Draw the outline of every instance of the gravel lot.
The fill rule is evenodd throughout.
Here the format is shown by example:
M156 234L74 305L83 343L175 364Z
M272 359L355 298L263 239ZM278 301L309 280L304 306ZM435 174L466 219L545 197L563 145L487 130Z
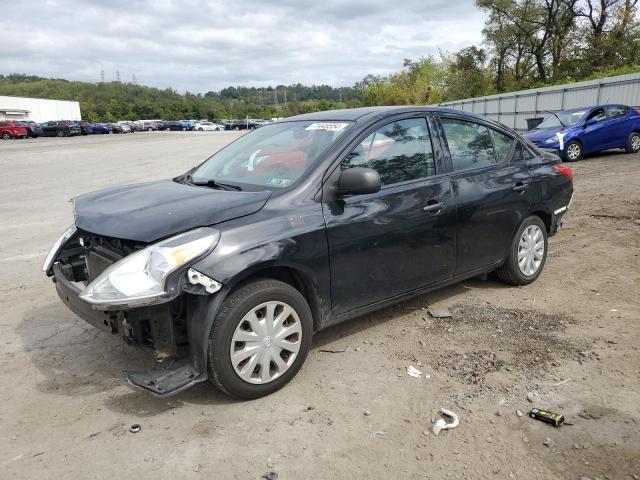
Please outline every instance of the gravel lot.
M305 366L290 385L272 396L251 402L233 402L205 383L168 400L126 387L120 374L127 364L143 361L139 353L118 339L94 330L60 304L50 281L39 270L49 245L72 221L71 196L113 185L168 177L181 173L239 135L235 132L159 132L117 136L113 135L0 142L0 179L3 193L0 203L0 289L4 297L0 322L0 478L257 479L273 470L281 479L318 479L399 478L638 479L640 472L640 156L614 153L588 158L574 165L575 195L562 232L551 239L549 259L539 281L525 288L509 288L493 279L474 279L319 333ZM555 429L525 416L532 406L548 407L564 414L570 424ZM441 406L461 414L459 427L436 436L429 432ZM452 318L432 319L428 306L449 306ZM405 373L411 364L431 377L414 379ZM139 433L128 432L134 422L143 426Z

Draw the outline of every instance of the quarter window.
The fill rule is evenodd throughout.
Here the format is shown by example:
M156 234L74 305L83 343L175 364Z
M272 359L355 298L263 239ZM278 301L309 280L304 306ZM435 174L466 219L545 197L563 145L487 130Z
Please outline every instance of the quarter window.
M488 128L478 124L462 120L447 118L441 118L441 122L446 138L453 165L454 172L455 171L491 165L496 163L494 152L492 139Z
M379 173L383 186L431 176L435 174L435 162L428 128L425 118L416 118L397 121L386 125L372 133L362 141L341 161L341 170L356 167L366 167L374 169Z
M617 106L612 106L606 107L607 112L607 116L610 118L617 118L626 116L629 112L629 108L628 107L616 105Z
M498 163L507 163L510 159L515 142L516 143L515 139L507 135L492 129L490 131L493 142L494 147L497 160Z

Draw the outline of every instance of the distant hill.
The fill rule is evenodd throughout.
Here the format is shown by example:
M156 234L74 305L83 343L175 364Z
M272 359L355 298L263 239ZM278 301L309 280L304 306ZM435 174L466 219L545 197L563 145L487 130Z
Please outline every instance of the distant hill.
M229 87L217 92L210 91L203 95L187 93L181 94L171 89L161 89L129 83L114 82L94 83L45 78L21 74L0 75L0 95L4 95L80 101L83 118L96 122L100 121L107 122L148 118L160 118L170 120L200 118L216 119L227 118L261 118L284 117L313 111L360 106L359 92L352 88L336 88L324 85L314 86L293 85L261 88Z

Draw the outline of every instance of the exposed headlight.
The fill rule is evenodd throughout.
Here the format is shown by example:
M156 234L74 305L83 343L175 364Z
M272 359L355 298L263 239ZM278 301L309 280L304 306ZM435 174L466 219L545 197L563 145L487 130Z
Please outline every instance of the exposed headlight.
M102 306L118 305L137 306L155 303L172 298L175 292L167 291L166 282L171 273L214 248L220 239L219 231L209 228L198 228L149 246L126 257L113 264L86 287L80 298L92 304Z
M67 228L57 241L53 244L45 259L42 267L42 271L46 273L50 270L59 251L64 244L74 235L76 231L76 225L72 225Z

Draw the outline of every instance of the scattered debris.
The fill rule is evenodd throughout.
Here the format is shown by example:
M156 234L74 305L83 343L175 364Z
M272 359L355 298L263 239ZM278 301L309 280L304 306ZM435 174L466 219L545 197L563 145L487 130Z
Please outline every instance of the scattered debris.
M536 419L554 426L558 427L562 424L564 420L564 416L556 413L540 409L534 408L529 413L529 417Z
M366 416L369 416L373 413L369 410L366 410L362 413Z
M406 371L409 376L416 378L421 378L422 372L412 366L408 366Z
M431 316L435 318L450 318L453 316L447 307L432 306L429 306L428 311Z
M384 432L380 431L374 431L373 433L373 437L374 439L381 438L384 434Z
M319 349L319 352L324 353L343 353L347 352L348 349L346 348L341 350L327 349Z
M439 435L440 431L444 429L451 429L456 428L459 424L459 420L458 415L441 407L440 411L442 415L451 418L451 422L447 422L445 419L441 418L436 421L433 427L433 432L435 435Z
M527 399L530 403L534 403L539 399L539 395L537 392L531 391L527 393Z
M141 425L139 424L132 424L129 429L130 432L133 433L137 433L141 431Z
M562 385L570 381L572 379L568 378L564 380L553 385L555 387L561 386Z
M545 446L549 447L553 446L555 442L550 437L546 437L543 443Z
M278 478L278 473L274 471L270 471L266 473L261 477L267 480L277 480Z
M518 417L521 417L525 414L520 410L518 409L517 408L515 412Z

